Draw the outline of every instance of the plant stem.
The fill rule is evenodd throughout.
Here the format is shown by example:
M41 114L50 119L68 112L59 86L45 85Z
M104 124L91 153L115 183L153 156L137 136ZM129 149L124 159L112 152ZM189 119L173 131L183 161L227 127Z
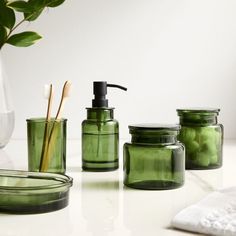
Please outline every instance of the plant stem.
M17 28L23 23L29 19L29 18L33 16L34 13L35 15L35 12L31 13L33 14L28 15L28 17L24 18L19 22L11 29L10 28L9 32L6 37L5 41L1 44L0 45L0 50L2 47L7 41L11 35L13 31ZM43 11L43 8L42 9Z
M9 31L3 43L1 44L0 45L0 50L3 46L7 41L11 35L14 30L24 22L28 19L26 18L23 19L19 22L11 29Z
M10 30L8 35L6 36L9 37L14 30L24 22L28 19L26 18L23 19L18 23Z

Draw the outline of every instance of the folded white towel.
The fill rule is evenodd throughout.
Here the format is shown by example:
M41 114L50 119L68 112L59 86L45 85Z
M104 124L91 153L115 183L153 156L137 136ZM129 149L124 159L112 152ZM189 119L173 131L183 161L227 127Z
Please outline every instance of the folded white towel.
M205 198L196 204L188 207L180 212L173 218L172 222L172 226L181 229L201 233L212 235L216 235L225 236L223 235L232 236L236 236L236 187L232 187L214 192L210 194Z

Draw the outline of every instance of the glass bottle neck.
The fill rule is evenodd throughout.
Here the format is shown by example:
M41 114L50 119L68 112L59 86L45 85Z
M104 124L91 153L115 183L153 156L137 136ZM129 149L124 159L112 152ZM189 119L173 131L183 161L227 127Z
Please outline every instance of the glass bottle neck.
M96 120L103 121L112 120L114 115L114 108L87 108L87 119L92 120Z
M214 125L218 123L217 116L216 114L195 114L191 113L193 114L184 114L180 115L180 125L191 125L195 126L202 125Z

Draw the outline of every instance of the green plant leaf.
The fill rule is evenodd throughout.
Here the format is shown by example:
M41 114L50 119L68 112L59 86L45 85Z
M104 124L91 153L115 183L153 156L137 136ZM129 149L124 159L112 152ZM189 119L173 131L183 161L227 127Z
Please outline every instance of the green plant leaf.
M28 1L28 5L32 10L33 11L26 13L24 13L24 16L27 21L33 21L37 19L45 8L46 6L46 0L30 0Z
M57 7L63 3L64 3L65 0L47 0L47 6L50 7Z
M3 8L1 7L6 6L6 2L7 4L6 0L0 0L0 7Z
M13 35L8 39L6 43L16 46L21 47L27 47L32 45L38 40L42 38L42 37L35 32L28 31Z
M4 26L10 29L13 28L13 27L15 23L15 15L14 11L6 6L6 1L4 0L0 0L0 25Z
M0 25L0 50L1 48L5 42L7 36L7 32L6 28Z
M27 3L27 4L29 8L27 9L32 9L32 11L26 12L24 12L24 16L27 21L33 21L37 19L45 8L48 7L56 7L62 4L65 0L29 0Z
M41 10L35 11L31 13L24 13L24 18L28 21L33 21L37 19L40 15L44 9L43 7Z
M30 13L32 12L32 8L27 2L23 1L13 1L15 2L11 2L7 4L8 7L16 11L26 13Z
M47 5L47 0L29 0L28 3L35 11L36 9L36 11L46 7Z

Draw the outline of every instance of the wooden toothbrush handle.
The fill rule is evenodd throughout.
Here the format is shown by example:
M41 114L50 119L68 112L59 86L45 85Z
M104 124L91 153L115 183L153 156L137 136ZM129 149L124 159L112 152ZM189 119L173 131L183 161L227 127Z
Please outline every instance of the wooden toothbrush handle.
M50 90L48 104L46 117L45 124L44 135L42 149L40 162L39 171L42 171L42 166L45 161L46 157L46 155L48 147L49 131L49 125L51 113L52 104L53 92L52 84L50 84Z

